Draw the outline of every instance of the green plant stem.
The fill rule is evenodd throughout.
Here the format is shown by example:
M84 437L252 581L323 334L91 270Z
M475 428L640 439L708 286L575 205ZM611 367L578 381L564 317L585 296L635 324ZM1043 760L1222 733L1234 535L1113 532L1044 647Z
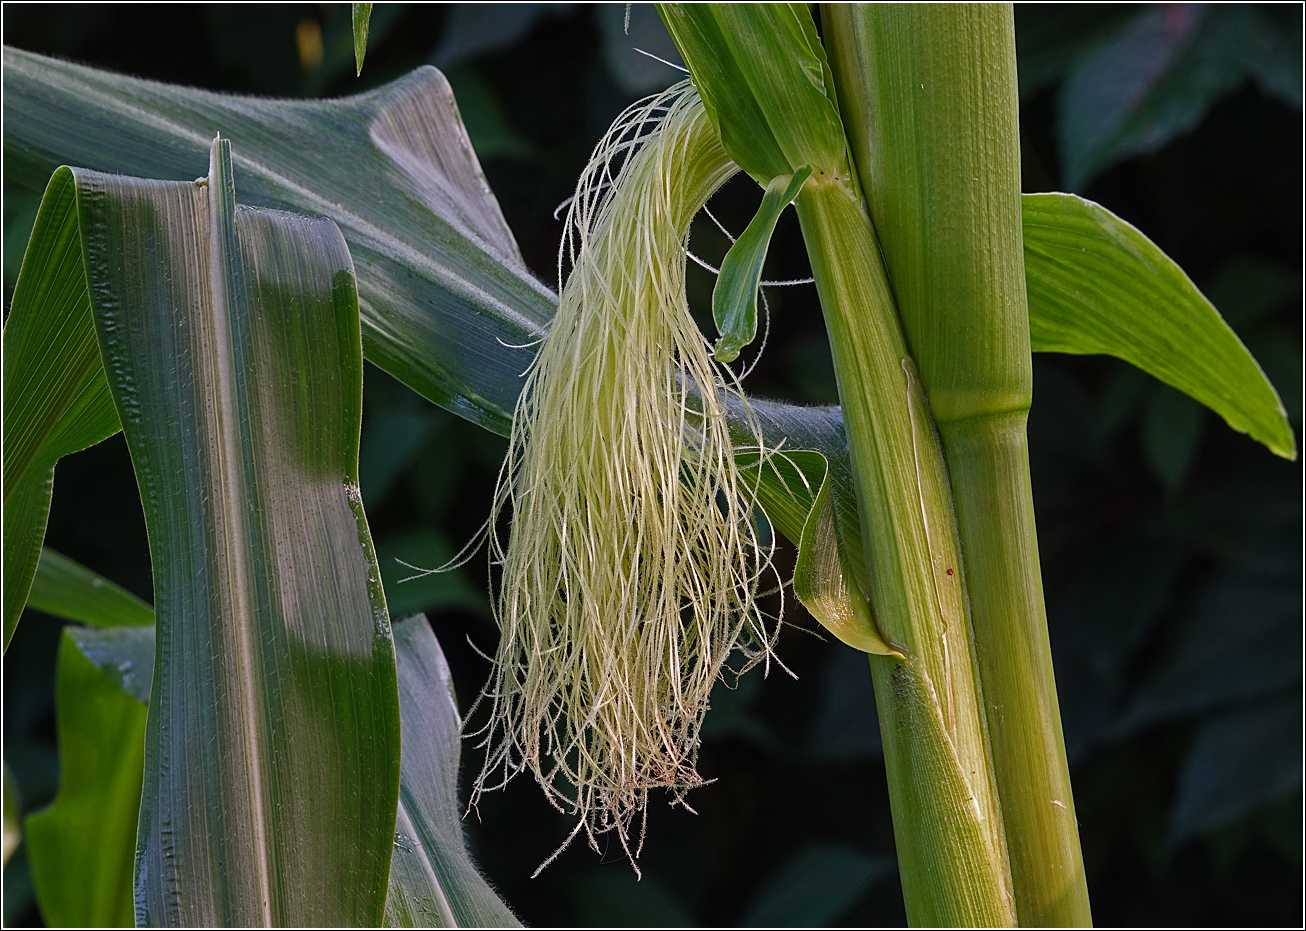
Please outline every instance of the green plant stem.
M966 4L825 6L823 18L845 126L881 242L909 345L918 363L946 456L958 523L1018 916L1022 925L1088 925L1091 918L1056 693L1039 567L1025 428L1032 390L1021 224L1018 109L1012 12L1008 5Z
M853 179L838 180L818 171L797 199L798 211L829 332L857 485L871 599L884 638L902 650L905 658L871 656L907 917L915 925L1001 926L1014 923L1004 836L989 756L952 508L941 454L915 370L902 335L872 227Z

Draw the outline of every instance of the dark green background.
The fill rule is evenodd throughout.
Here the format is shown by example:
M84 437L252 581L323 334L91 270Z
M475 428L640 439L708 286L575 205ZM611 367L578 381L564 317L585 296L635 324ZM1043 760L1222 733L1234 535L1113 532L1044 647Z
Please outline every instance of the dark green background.
M1101 925L1299 925L1301 917L1301 474L1194 404L1111 359L1036 356L1031 455L1050 623L1095 918ZM1139 226L1190 273L1257 355L1301 433L1301 7L1025 6L1017 7L1025 191L1076 190ZM698 816L653 803L639 884L616 847L598 855L578 844L534 881L528 876L571 829L527 779L487 798L465 824L477 862L527 924L896 924L904 920L868 672L858 653L804 631L816 626L789 597L780 654L798 678L750 673L735 692L720 688L704 728L701 774L718 781L690 796ZM377 6L364 76L354 79L347 4L239 6L5 6L4 42L133 74L225 91L284 96L335 96L370 88L427 61L446 69L492 186L532 268L553 283L560 223L552 218L602 131L625 104L674 80L674 72L628 49L672 55L655 16L636 5L625 37L623 5ZM484 519L505 443L426 403L371 366L367 370L362 465L364 494L394 613L426 609L449 657L465 709L483 684L496 635L487 608L485 563L403 586L394 559L435 566L473 536ZM122 436L59 464L48 543L148 599L151 588L144 525ZM22 623L4 662L4 754L20 783L25 812L47 805L58 783L51 697L58 622L32 613ZM755 394L817 404L835 401L833 376L812 288L770 288L771 338L747 386ZM39 195L5 186L3 275L8 299ZM38 923L21 849L5 872L4 923ZM786 216L770 252L768 278L804 277L806 263L793 215ZM714 199L713 212L738 233L761 195L741 178ZM725 252L725 238L701 222L692 249L714 263ZM706 311L712 278L691 265L691 302ZM480 754L465 746L463 785L469 784Z

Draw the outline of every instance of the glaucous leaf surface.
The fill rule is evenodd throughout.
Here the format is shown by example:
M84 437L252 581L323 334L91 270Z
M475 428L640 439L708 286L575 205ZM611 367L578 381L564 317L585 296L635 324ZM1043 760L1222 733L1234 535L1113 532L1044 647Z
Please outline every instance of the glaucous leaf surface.
M472 865L463 838L457 786L461 723L449 667L426 618L418 614L395 625L394 635L397 658L403 753L399 809L396 824L385 918L387 926L414 927L521 927L517 920Z
M399 780L398 713L393 649L382 589L356 482L363 367L353 268L345 242L331 221L236 206L229 143L221 138L212 144L210 173L196 182L147 181L86 171L75 172L92 309L111 392L122 421L141 493L154 573L158 641L145 753L145 778L138 833L135 902L138 924L378 924L382 916Z
M236 97L125 77L5 48L5 162L15 180L36 188L61 163L150 178L190 180L206 171L203 154L215 128L232 141L242 203L319 214L337 221L359 270L360 307L367 357L434 402L504 435L531 350L508 348L535 340L553 313L556 298L526 270L465 133L447 82L437 70L424 67L377 90L337 101L297 101Z

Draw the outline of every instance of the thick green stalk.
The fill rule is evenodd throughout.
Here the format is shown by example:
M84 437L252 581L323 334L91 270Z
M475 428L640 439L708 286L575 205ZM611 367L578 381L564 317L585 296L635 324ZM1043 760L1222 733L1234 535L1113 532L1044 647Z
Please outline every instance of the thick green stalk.
M989 756L957 538L942 457L919 380L904 341L873 231L854 178L838 181L818 171L796 202L829 332L857 484L871 601L886 640L903 650L903 658L870 656L880 716L899 864L908 917L917 926L996 926L1014 924L1005 840Z
M824 7L823 20L843 118L880 241L910 348L917 361L943 445L955 503L1018 917L1022 925L1088 925L1091 918L1055 687L1039 568L1025 429L1032 388L1021 227L1018 110L1012 13L1008 5L889 4Z

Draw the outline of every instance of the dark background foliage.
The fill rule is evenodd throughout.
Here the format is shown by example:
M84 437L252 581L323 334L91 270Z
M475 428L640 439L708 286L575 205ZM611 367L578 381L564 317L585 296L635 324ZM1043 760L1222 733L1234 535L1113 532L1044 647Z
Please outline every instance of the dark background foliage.
M1036 356L1031 459L1053 646L1095 917L1100 925L1299 925L1302 919L1301 474L1187 399L1110 358ZM1300 438L1302 419L1302 50L1301 7L1167 6L1017 6L1025 191L1076 190L1134 223L1178 261L1224 313L1278 387ZM653 803L639 884L618 849L572 848L536 880L528 877L571 828L527 779L487 798L465 824L477 861L522 918L532 924L895 924L904 921L869 674L861 656L804 630L816 626L790 598L779 653L796 675L749 673L736 690L719 688L705 726L700 771L717 782L691 796L698 816ZM353 77L348 4L5 6L5 43L152 78L232 92L288 96L353 94L429 62L447 72L485 170L532 268L552 283L561 224L552 218L602 131L624 105L677 77L630 47L676 57L652 10L635 5L626 36L623 5L376 5L364 75ZM488 612L486 564L401 585L395 559L438 565L482 525L505 442L431 405L369 365L362 452L363 489L394 615L425 609L449 657L465 709L484 681L496 634ZM60 463L47 543L148 599L152 588L142 517L122 436ZM19 782L26 813L45 806L58 786L51 686L59 623L35 613L25 618L4 662L4 753ZM770 288L771 339L748 383L753 393L814 404L835 401L834 380L812 288ZM7 303L40 195L5 186L4 275ZM21 848L4 873L4 923L38 923ZM768 278L805 276L802 244L790 215L771 249ZM735 180L713 202L714 213L738 232L759 198L746 180ZM692 249L712 262L723 254L726 240L706 222L695 228ZM712 278L691 267L691 300L707 307ZM464 751L464 787L480 761L470 741Z

